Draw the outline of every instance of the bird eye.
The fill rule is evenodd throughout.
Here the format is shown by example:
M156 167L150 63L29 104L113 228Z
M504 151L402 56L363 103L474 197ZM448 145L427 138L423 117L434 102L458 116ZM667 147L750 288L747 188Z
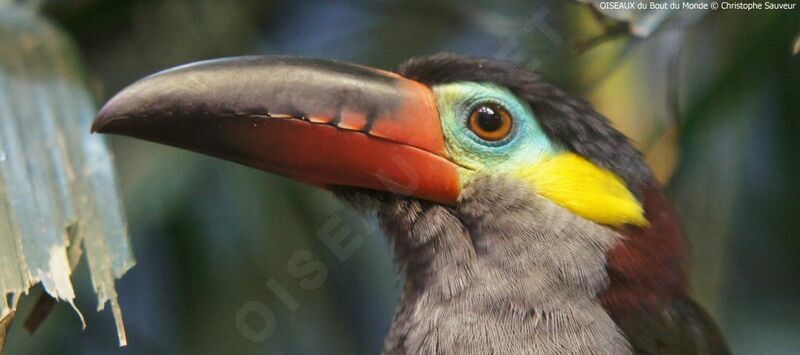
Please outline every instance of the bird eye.
M491 104L493 105L482 105L476 108L470 115L468 122L468 126L479 138L489 141L498 141L508 136L511 131L512 125L512 119L510 114L500 106Z

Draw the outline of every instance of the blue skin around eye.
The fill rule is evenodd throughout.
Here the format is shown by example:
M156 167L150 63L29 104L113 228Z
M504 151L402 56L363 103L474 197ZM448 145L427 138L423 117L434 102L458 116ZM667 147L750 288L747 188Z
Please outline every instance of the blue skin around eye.
M530 106L519 100L507 89L488 83L456 82L433 87L436 96L448 149L453 160L463 167L472 170L508 171L526 164L533 164L560 151L543 132ZM480 106L491 103L505 108L512 117L512 130L507 137L499 141L486 141L477 136L469 127L467 123L470 114Z

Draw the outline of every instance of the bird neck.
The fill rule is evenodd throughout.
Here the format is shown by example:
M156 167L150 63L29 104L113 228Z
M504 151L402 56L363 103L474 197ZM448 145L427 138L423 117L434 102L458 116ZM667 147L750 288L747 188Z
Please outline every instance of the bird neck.
M401 302L385 345L386 353L428 353L440 348L461 350L467 352L495 352L535 350L545 353L567 350L578 353L626 353L630 347L598 299L608 284L606 253L619 243L621 236L615 231L579 217L534 193L514 180L503 178L479 177L465 188L457 206L450 207L399 197L384 201L377 211L381 225L393 244L398 261L405 272L406 280Z

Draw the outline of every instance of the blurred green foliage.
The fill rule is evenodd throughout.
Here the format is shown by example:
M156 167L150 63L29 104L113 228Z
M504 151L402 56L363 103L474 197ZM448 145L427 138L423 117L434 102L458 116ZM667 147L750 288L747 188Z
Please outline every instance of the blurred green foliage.
M392 2L258 1L254 0L198 1L65 0L43 2L43 10L77 40L101 102L137 78L174 65L219 56L253 54L290 54L339 59L391 69L410 56L446 51L509 59L539 70L569 90L585 95L645 149L671 128L676 130L677 167L667 189L680 211L693 246L692 275L695 296L715 315L736 353L794 353L800 351L800 203L800 59L791 55L793 39L800 29L798 12L712 12L685 29L666 28L645 39L620 34L598 38L609 29L584 5L562 1ZM327 194L272 175L171 148L115 137L112 141L138 265L117 284L131 344L118 350L110 314L88 312L86 331L67 307L59 307L34 337L12 328L9 353L377 353L389 325L401 283L388 246L372 221L366 223ZM275 332L265 341L251 342L237 329L236 314L245 303L259 301L275 313ZM363 243L351 257L341 262L315 235L331 220L363 237ZM288 259L298 251L308 251L329 270L324 286L308 291L287 270ZM84 263L77 272L80 309L93 309L82 294L91 289ZM293 311L266 284L277 281L297 303ZM19 312L24 315L32 302L29 297ZM264 320L249 319L255 329Z

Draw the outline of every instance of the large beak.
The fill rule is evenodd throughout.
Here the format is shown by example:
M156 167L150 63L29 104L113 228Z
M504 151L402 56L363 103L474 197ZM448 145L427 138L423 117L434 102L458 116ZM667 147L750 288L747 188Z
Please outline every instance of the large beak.
M345 186L385 191L453 205L460 192L459 175L455 164L448 159L438 112L432 91L427 86L391 73L355 65L329 61L284 57L243 57L202 62L174 68L140 80L113 97L101 110L92 128L93 132L120 134L183 148L233 161L323 187Z

